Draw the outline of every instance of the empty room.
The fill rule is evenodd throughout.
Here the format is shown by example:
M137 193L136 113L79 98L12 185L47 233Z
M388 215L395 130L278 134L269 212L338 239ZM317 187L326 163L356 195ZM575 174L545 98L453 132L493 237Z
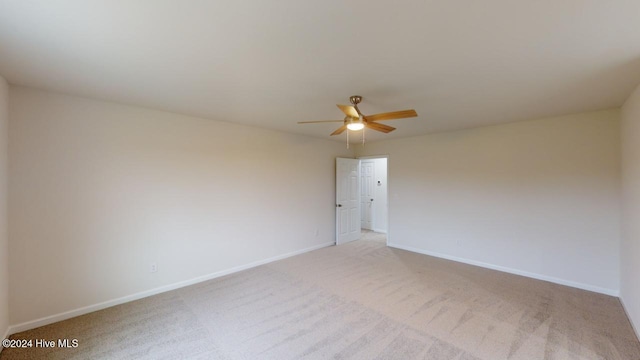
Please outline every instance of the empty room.
M0 0L0 359L235 359L640 360L640 4L637 0L526 2L505 1L210 1Z

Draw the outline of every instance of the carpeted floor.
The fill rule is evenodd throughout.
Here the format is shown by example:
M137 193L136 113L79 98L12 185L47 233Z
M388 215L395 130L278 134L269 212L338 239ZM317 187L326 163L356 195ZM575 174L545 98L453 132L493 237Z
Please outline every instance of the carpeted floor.
M383 235L367 232L362 240L335 247L330 247L195 285L89 314L11 336L22 339L78 339L78 347L69 349L5 349L0 355L1 359L279 359L455 359L459 360L540 359L640 359L640 346L617 298L386 247Z

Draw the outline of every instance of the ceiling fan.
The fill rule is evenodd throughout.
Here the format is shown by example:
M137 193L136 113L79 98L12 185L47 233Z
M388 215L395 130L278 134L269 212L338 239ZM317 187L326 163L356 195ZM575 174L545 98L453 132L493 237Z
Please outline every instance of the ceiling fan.
M347 105L336 105L347 116L342 120L336 120L312 121L298 122L298 124L334 122L343 122L343 125L329 135L337 135L342 133L346 130L357 131L367 128L385 133L395 130L395 128L384 124L378 123L378 121L383 121L400 119L414 117L418 116L416 111L412 109L371 115L366 116L362 114L357 105L362 101L362 96L355 95L350 97L351 106Z

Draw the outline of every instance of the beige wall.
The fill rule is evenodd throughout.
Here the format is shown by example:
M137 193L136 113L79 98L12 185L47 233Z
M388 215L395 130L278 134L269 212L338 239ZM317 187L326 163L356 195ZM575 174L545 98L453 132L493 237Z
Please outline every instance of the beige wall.
M48 93L20 87L12 87L10 121L10 230L11 324L16 325L168 285L334 242L335 157L349 155L343 143L323 140L128 106ZM158 273L150 273L151 262L157 263Z
M9 274L8 253L9 249L7 225L7 204L8 200L7 193L7 185L8 175L7 170L8 148L8 108L9 86L3 77L0 77L0 339L2 339L8 328L9 322Z
M620 226L620 170L619 151L620 145L619 110L611 110L537 120L372 143L358 150L358 155L389 155L389 241L394 246L615 295L619 291Z
M621 299L634 326L640 338L640 85L622 107L622 197L623 201L621 263Z

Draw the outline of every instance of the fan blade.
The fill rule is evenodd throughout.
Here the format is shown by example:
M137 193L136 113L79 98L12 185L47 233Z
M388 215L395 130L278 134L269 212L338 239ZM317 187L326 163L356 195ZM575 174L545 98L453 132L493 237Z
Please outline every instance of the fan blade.
M412 110L407 110L391 112L372 115L365 117L367 121L379 121L399 119L407 118L412 117L416 117L417 115L416 110L410 109Z
M315 123L321 123L338 122L344 122L344 120L326 120L324 121L310 121L298 122L298 124Z
M347 129L346 125L343 125L332 133L330 134L331 136L340 134L346 130Z
M342 105L337 105L338 108L348 116L356 118L359 118L359 115L357 111L354 106Z
M394 130L395 130L395 128L390 126L373 122L367 122L366 125L366 127L371 128L369 129L380 131L386 133L388 133Z

